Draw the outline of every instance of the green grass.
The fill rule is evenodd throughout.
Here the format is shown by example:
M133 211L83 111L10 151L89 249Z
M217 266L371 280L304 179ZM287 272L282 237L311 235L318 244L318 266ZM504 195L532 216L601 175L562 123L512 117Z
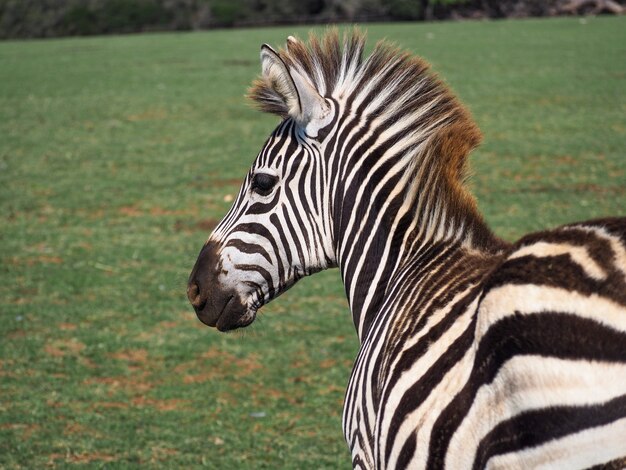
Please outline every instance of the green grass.
M84 467L131 468L349 468L349 455L341 433L341 404L357 342L337 272L324 273L306 280L269 306L250 329L225 336L199 325L185 298L186 278L213 223L224 214L252 160L277 121L248 108L242 96L259 69L258 52L261 43L281 44L289 33L307 34L304 27L0 43L0 468ZM370 44L384 36L427 58L472 110L485 135L485 143L471 157L475 175L472 184L488 221L506 239L564 222L626 212L626 86L626 19L620 18L569 19L368 26Z

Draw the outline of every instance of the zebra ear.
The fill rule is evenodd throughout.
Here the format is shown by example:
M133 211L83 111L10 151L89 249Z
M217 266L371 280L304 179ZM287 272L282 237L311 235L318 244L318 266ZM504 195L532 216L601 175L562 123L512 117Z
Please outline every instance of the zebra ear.
M284 106L287 115L294 117L299 116L301 111L301 107L297 89L294 81L285 63L275 51L268 44L263 44L260 55L263 78L267 81L271 89L277 96Z
M268 45L264 44L261 49L261 57L262 75L282 102L287 115L293 118L300 124L307 127L315 121L324 119L329 113L329 107L324 99L306 77L293 68L289 68L279 55Z

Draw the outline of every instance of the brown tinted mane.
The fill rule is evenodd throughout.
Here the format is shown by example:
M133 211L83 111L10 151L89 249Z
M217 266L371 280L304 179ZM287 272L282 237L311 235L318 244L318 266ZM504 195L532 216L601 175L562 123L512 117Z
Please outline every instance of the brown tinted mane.
M420 173L419 167L429 166L429 174L411 186L407 193L411 198L426 190L442 195L447 208L458 215L465 211L469 211L479 217L473 197L465 188L468 154L480 143L481 134L469 113L448 88L433 72L425 61L384 40L377 43L369 57L363 58L365 35L356 28L345 32L342 42L336 29L330 29L320 38L311 34L307 43L289 38L285 48L279 49L278 54L288 67L296 68L308 78L322 96L338 98L368 94L361 105L364 110L372 100L380 100L384 105L370 107L368 118L381 118L384 123L406 122L406 139L410 140L413 149L412 162L408 169L416 176ZM248 96L259 109L287 118L287 108L269 80L260 76L253 83Z

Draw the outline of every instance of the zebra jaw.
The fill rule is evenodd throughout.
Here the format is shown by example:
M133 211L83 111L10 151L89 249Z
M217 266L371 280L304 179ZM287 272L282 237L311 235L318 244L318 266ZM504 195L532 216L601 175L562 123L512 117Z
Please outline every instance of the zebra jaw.
M223 332L247 326L253 322L256 317L256 308L250 307L236 290L224 287L219 280L219 276L222 271L222 263L215 243L209 242L204 246L199 255L195 265L189 278L187 293L188 298L194 309L199 320L207 326L214 327Z

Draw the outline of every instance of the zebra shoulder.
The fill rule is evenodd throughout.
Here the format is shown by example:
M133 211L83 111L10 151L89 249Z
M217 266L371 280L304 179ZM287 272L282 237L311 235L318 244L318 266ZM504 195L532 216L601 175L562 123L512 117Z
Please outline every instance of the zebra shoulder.
M497 326L501 331L507 323L511 329L512 340L520 341L519 334L534 330L543 337L553 337L562 334L567 323L575 331L584 334L595 326L607 326L618 331L626 332L626 218L614 218L581 222L527 235L512 245L500 264L494 269L486 281L478 309L477 336L483 336Z
M553 458L555 468L583 468L599 462L596 448L576 444L577 440L602 443L608 458L624 463L623 438L613 439L615 435L623 436L626 429L626 287L626 219L606 219L573 224L525 236L512 246L485 281L477 312L473 365L466 389L473 391L474 411L467 412L467 428L480 437L476 460L500 468L532 468Z

